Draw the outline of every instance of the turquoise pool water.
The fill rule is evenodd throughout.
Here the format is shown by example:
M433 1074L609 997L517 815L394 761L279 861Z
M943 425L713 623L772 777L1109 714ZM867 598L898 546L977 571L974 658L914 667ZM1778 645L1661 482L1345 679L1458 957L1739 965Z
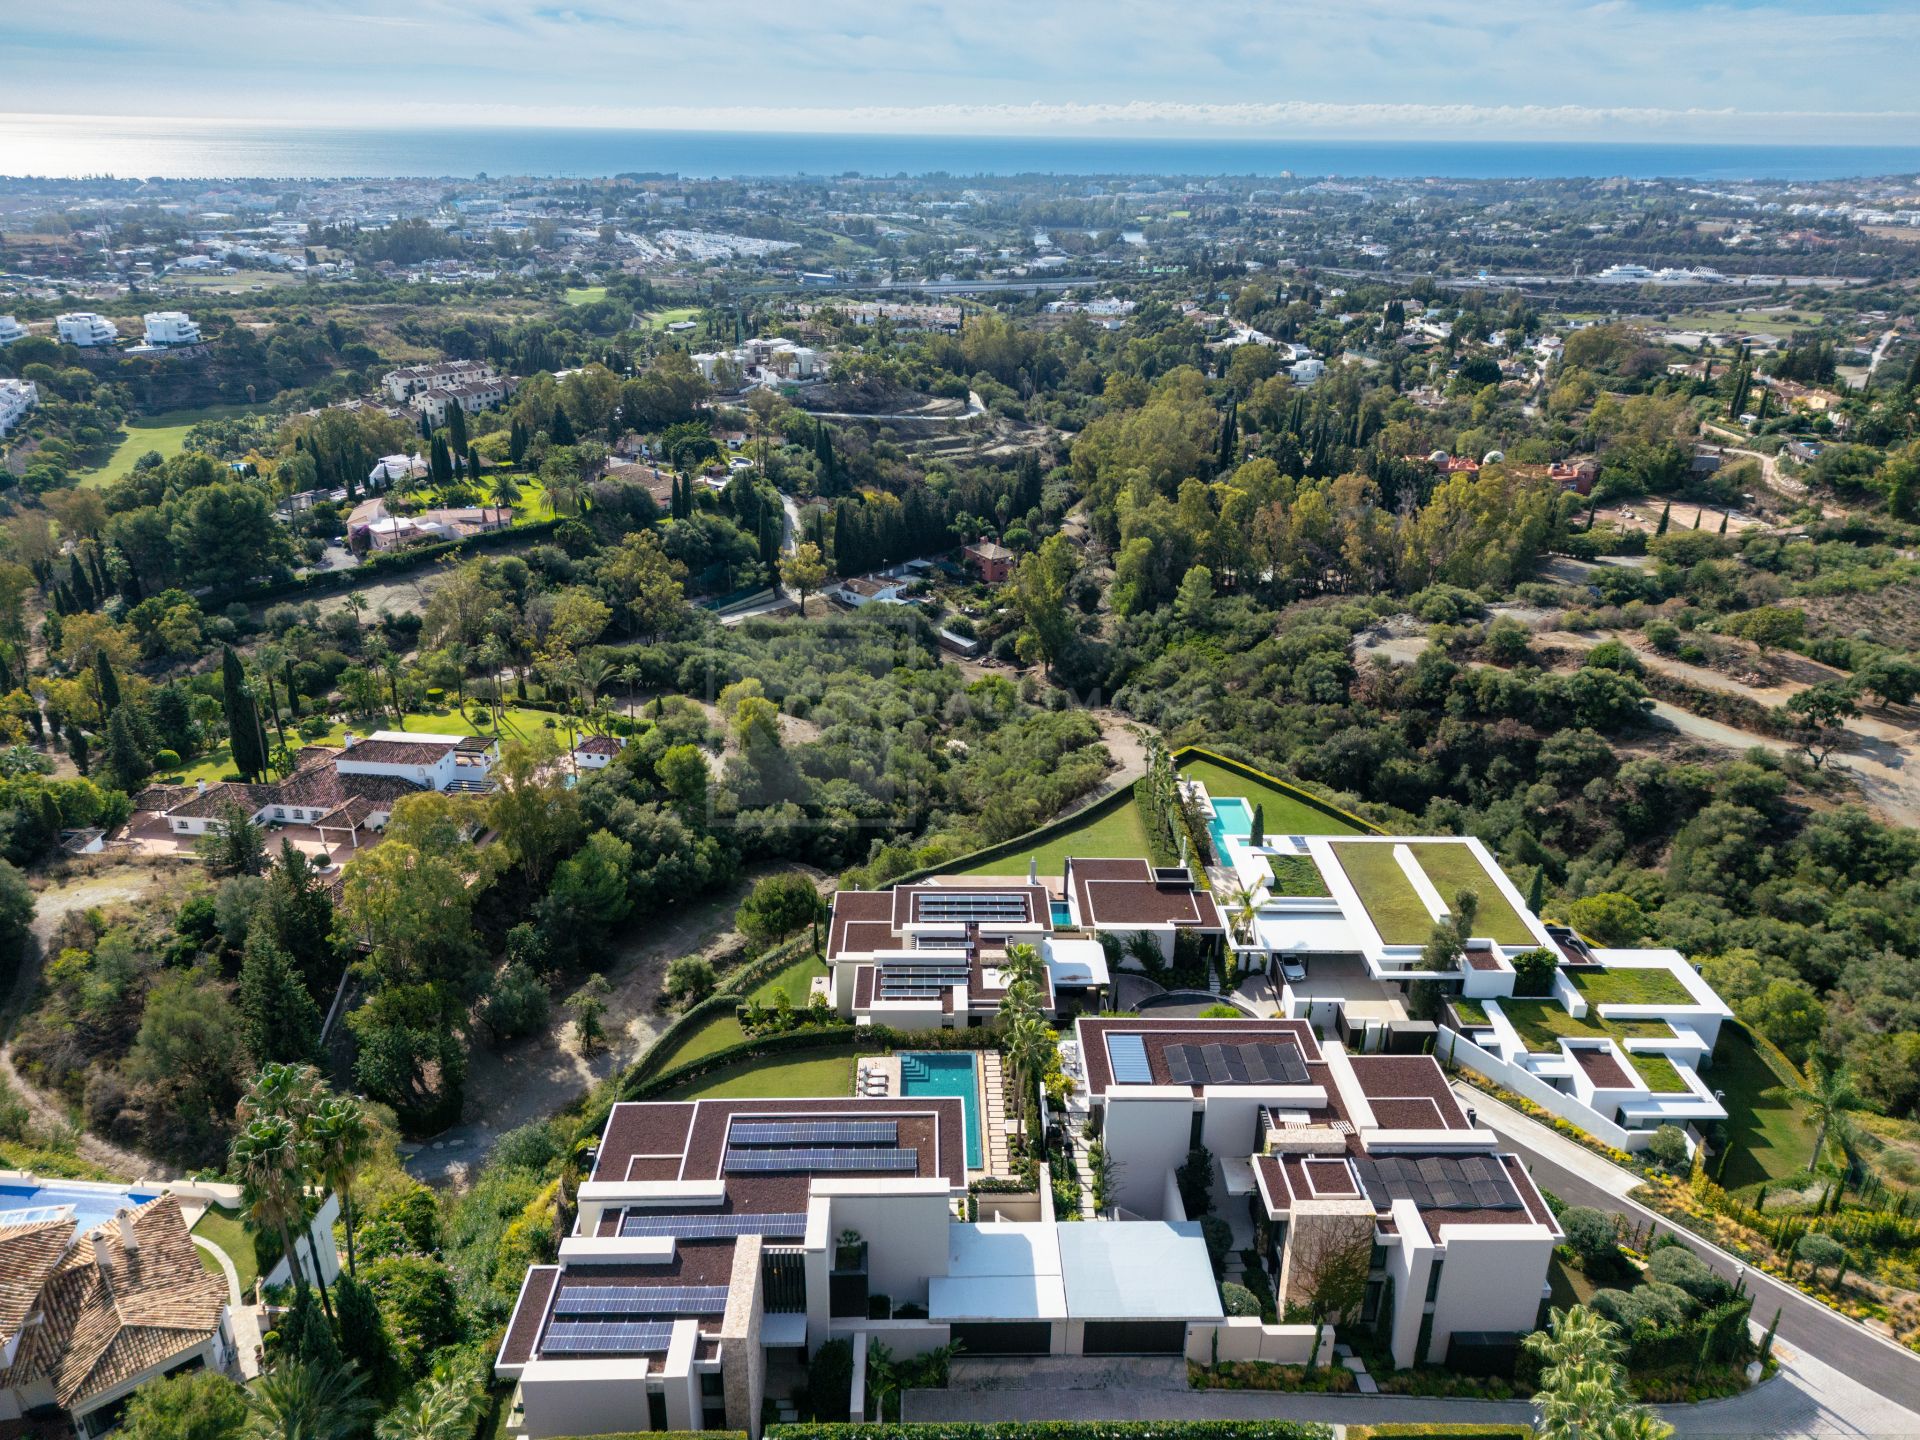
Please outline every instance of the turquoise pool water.
M1071 912L1069 904L1064 901L1050 901L1051 922L1055 928L1065 927L1071 924Z
M962 1099L964 1108L966 1161L969 1170L984 1168L982 1130L975 1055L969 1053L931 1052L904 1052L901 1056L901 1092L908 1096L956 1096Z
M1208 827L1216 861L1224 863L1226 854L1225 839L1229 837L1242 838L1250 836L1253 820L1251 804L1239 797L1213 797L1212 802L1215 814Z
M21 1210L63 1205L72 1205L79 1230L85 1231L111 1220L121 1207L135 1207L155 1198L155 1192L69 1187L55 1183L40 1186L10 1185L0 1186L0 1211Z

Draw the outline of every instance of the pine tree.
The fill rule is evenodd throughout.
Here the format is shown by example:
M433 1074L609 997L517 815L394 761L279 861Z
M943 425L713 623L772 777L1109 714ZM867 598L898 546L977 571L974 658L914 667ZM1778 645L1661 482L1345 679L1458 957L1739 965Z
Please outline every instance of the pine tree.
M132 794L152 772L152 764L139 739L134 722L125 708L115 710L107 726L107 763L120 789Z
M264 927L255 927L248 937L238 981L237 1004L244 1021L244 1038L255 1063L311 1061L317 1058L320 1018L318 1007L287 952L278 945Z

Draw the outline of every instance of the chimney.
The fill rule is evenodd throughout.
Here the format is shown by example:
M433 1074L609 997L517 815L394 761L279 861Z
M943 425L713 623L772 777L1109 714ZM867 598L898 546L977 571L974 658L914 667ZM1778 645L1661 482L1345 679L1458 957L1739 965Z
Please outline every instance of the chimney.
M202 795L206 793L207 787L207 783L205 779L200 779L196 781L196 793Z
M131 1208L122 1207L117 1212L118 1231L123 1248L130 1253L139 1251L139 1243L135 1227L134 1212Z
M350 750L356 745L358 737L351 731L346 731L343 736L343 750Z
M1030 884L1037 884L1038 877L1037 864L1037 855L1030 858L1028 879Z

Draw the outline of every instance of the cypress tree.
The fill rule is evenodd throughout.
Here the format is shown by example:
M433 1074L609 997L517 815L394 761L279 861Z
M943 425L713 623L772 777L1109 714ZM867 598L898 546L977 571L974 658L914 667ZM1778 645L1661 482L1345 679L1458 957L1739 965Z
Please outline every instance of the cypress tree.
M245 781L252 782L264 767L259 722L255 703L247 686L241 663L229 644L223 647L222 664L223 702L234 766Z
M459 404L450 404L448 408L446 433L447 447L454 459L463 461L469 447L464 411Z
M517 413L511 423L509 443L509 460L516 466L520 464L524 458L527 447L527 437L524 425Z
M1730 516L1724 511L1718 532L1721 535L1727 535Z
M444 487L452 481L452 465L445 442L439 435L435 435L430 446L430 474L433 484L437 487Z
M1668 531L1671 511L1671 505L1669 501L1664 507L1656 528L1656 537L1665 535Z
M1536 866L1530 886L1527 901L1529 911L1536 917L1540 915L1544 901L1546 877L1543 866Z
M112 589L108 582L101 563L99 546L95 545L88 550L88 567L94 590L99 599L104 601Z
M570 419L563 404L556 404L552 423L549 432L550 440L557 446L571 446L577 443L576 435Z
M80 775L84 777L89 773L89 747L85 736L74 722L70 720L65 725L65 737L68 751Z
M109 657L105 649L96 651L96 676L103 722L119 706L121 698L120 688Z
M120 788L131 793L152 773L152 764L135 731L135 725L126 708L115 711L107 727L107 764Z
M431 440L433 433L431 423L424 408L419 415L419 430L422 439Z
M97 599L91 582L88 578L76 550L70 557L68 588L78 608L83 611L92 611L95 607Z

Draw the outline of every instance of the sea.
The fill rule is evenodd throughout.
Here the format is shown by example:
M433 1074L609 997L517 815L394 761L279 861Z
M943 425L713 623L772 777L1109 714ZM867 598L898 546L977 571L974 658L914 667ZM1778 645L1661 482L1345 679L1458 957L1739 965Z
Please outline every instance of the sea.
M1920 146L1285 139L830 134L541 128L335 128L139 118L0 115L0 176L154 178L598 177L632 172L698 178L830 176L1204 176L1334 178L1667 178L1725 182L1760 179L1803 181L1920 173Z

